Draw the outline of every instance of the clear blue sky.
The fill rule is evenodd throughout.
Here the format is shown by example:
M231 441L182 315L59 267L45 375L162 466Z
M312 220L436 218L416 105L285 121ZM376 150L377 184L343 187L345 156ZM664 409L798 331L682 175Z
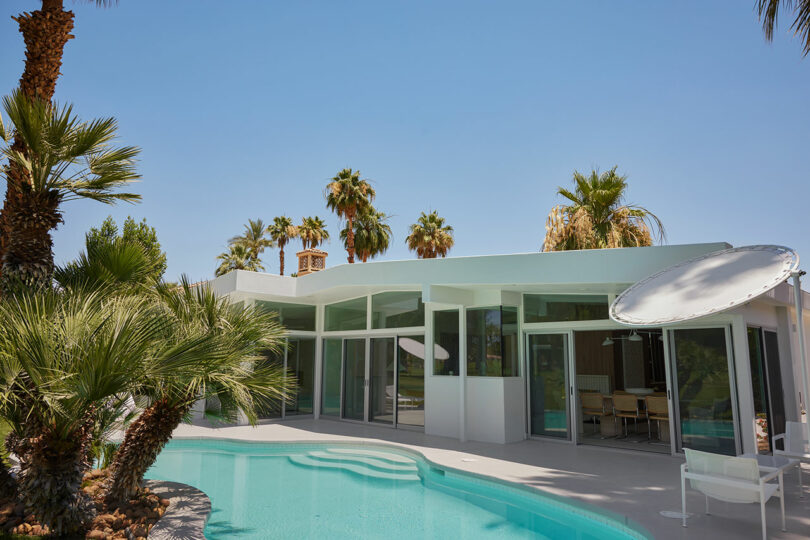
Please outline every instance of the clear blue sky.
M810 58L802 60L800 43L787 32L787 16L773 45L765 42L751 0L654 2L426 1L315 2L179 0L121 0L118 7L103 9L66 0L76 13L75 40L68 42L56 98L73 102L83 117L116 115L123 143L141 145L142 204L111 207L83 201L64 205L65 222L54 235L57 263L75 257L83 246L83 233L111 213L121 222L129 213L155 226L169 259L169 280L184 272L196 279L213 276L215 257L250 217L324 215L336 239L339 221L324 208L323 187L340 168L352 166L374 182L379 210L392 214L393 246L383 259L412 258L404 243L408 227L422 210L437 209L456 230L455 256L540 250L546 214L557 201L556 186L569 184L573 171L614 166L629 177L629 200L655 211L666 224L670 243L725 241L735 244L772 243L789 245L810 261L807 210L810 189ZM35 0L4 0L0 8L0 94L15 87L23 66L23 43L11 16L39 5ZM327 247L331 266L346 261L341 245L334 239ZM264 256L269 271L279 271L275 249Z

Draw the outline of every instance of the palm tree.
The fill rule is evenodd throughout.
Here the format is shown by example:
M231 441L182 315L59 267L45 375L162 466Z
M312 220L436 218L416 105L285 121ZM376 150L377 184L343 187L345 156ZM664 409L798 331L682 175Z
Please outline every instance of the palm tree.
M810 52L810 0L796 0L794 6L794 0L757 0L757 9L759 18L762 22L765 36L768 41L772 41L774 32L777 22L780 6L788 10L792 10L796 17L790 27L793 31L795 35L800 35L802 40L803 52L805 56Z
M422 212L416 223L410 226L410 232L406 240L409 249L416 252L418 257L424 259L428 258L445 257L454 244L453 228L445 224L445 218L440 217L437 211L433 211L429 214Z
M216 398L221 406L220 416L233 420L238 412L244 413L251 424L255 424L261 412L276 408L285 396L294 394L292 377L287 377L282 365L264 361L266 353L279 353L285 333L274 313L258 308L237 306L218 296L208 287L191 287L184 277L180 289L164 287L158 291L176 324L175 333L181 339L210 339L215 345L216 354L180 369L147 372L138 394L147 397L150 403L138 418L127 427L124 439L113 460L105 490L106 499L118 502L127 500L140 486L144 474L153 463L180 423L187 416L195 402L201 399Z
M83 475L90 467L88 456L100 409L112 398L137 390L145 373L192 366L200 343L187 340L172 347L155 350L155 344L177 335L163 309L143 297L112 295L106 291L38 289L30 292L20 291L8 295L0 305L0 415L12 428L12 449L21 461L17 487L20 499L38 519L58 535L75 533L83 529L91 517L92 502L80 491Z
M354 223L355 249L357 255L363 262L382 254L388 249L392 234L391 226L387 224L388 217L385 213L376 211L373 207L369 206L363 212L358 215ZM348 238L348 227L340 231L340 237L346 246Z
M83 123L74 115L70 106L60 107L38 100L30 100L19 90L3 99L3 106L17 139L23 142L26 150L20 152L11 141L12 131L0 124L0 137L6 144L0 151L10 161L4 172L9 189L19 192L15 205L6 208L5 221L8 240L2 263L4 285L19 283L29 286L48 286L53 270L52 242L50 233L62 220L60 206L63 202L75 199L90 199L109 204L119 201L133 202L140 199L140 195L114 191L140 178L133 164L139 150L130 146L118 147L110 146L116 135L117 124L114 118L99 119ZM12 178L12 172L22 173L22 178Z
M74 13L64 10L63 0L42 0L40 10L23 13L13 19L18 23L26 48L24 70L20 80L20 90L26 97L50 102L54 94L56 82L60 72L64 47L69 39L73 38L72 34ZM2 274L2 261L9 242L9 227L13 226L5 216L21 213L22 209L16 207L24 193L18 188L8 187L0 215L0 278ZM25 181L26 175L12 163L8 172L9 182L14 186L22 185ZM14 141L13 149L26 154L26 145L18 136ZM90 0L100 7L115 4L118 0Z
M222 261L214 273L217 277L225 274L233 270L243 270L257 272L264 271L264 267L259 260L255 258L249 249L242 245L237 244L233 244L228 247L228 251L217 256L217 260Z
M278 244L280 251L279 255L280 263L280 275L284 276L284 247L289 241L298 236L298 229L290 218L286 216L275 217L273 223L267 227L268 235Z
M141 244L118 237L105 242L87 242L86 252L81 253L77 259L54 269L54 281L60 286L66 288L114 286L119 289L135 292L144 287L157 285L154 270L154 261Z
M348 263L354 263L355 248L354 231L353 223L356 216L371 204L376 194L374 190L366 179L360 179L360 172L349 169L342 169L331 181L327 186L326 191L327 208L336 212L339 217L345 219L347 223L347 236L346 247L348 254Z
M272 239L267 236L268 232L268 228L261 219L253 220L250 218L244 232L241 236L234 237L229 240L229 244L237 244L246 248L254 259L259 260L262 254L265 249L274 247L274 243Z
M555 206L548 215L544 245L544 251L648 246L653 244L653 233L662 242L666 236L661 220L646 208L623 203L627 186L626 177L616 174L617 166L600 175L598 171L593 169L588 177L576 171L573 176L575 187L573 192L560 186L557 193L569 200L571 204Z
M325 222L317 216L312 217L306 217L302 219L302 224L298 226L298 232L302 242L303 249L315 248L330 238Z

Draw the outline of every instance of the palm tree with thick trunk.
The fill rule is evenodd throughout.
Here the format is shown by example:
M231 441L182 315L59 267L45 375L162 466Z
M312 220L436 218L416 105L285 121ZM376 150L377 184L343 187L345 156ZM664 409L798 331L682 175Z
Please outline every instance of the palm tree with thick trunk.
M543 251L552 251L649 246L657 239L662 242L666 236L663 225L659 218L644 207L624 203L627 186L626 176L617 175L617 166L601 174L595 169L587 176L575 171L573 179L575 186L574 192L560 186L557 193L568 200L568 204L555 206L548 215Z
M181 339L209 338L216 346L217 355L202 358L186 369L148 373L143 377L140 394L149 399L149 404L137 419L130 424L111 465L105 492L109 501L124 501L138 490L145 474L180 423L185 419L196 401L214 398L220 405L219 416L233 421L239 412L244 413L250 423L254 425L262 411L276 409L286 395L292 395L295 386L280 364L265 362L266 352L278 353L281 349L285 332L274 313L257 308L231 304L228 299L219 297L208 287L191 287L185 278L180 289L164 287L157 290L176 324L175 333Z
M779 15L780 7L788 10L792 10L795 17L790 28L802 41L803 54L806 56L810 51L810 0L775 0L757 0L757 9L759 18L763 25L763 30L768 41L772 41L777 22Z
M279 253L280 275L284 275L285 260L284 255L284 246L291 240L298 236L299 232L290 217L284 216L274 217L273 223L268 226L267 231L271 238L278 246L280 251Z
M18 25L26 47L24 71L20 79L20 91L28 98L50 102L53 97L57 80L59 76L64 48L68 40L74 37L71 33L74 25L74 13L64 10L64 0L42 0L41 9L23 13L14 18ZM18 214L27 206L22 200L26 193L19 186L24 185L26 178L25 173L12 163L8 175L9 182L0 216L0 278L2 274L2 261L10 240L10 228L14 225L8 221L7 216ZM12 147L17 151L26 154L27 148L24 141L16 137ZM90 0L100 7L114 4L117 0Z
M387 224L388 216L384 213L378 211L369 205L362 213L358 214L354 224L355 252L362 262L366 262L370 259L382 254L388 249L392 235L391 227ZM346 245L348 238L348 227L340 231L340 238Z
M109 204L121 201L135 202L141 198L137 194L115 191L140 178L135 169L135 159L140 150L130 146L116 147L112 145L116 136L117 122L113 117L82 122L74 115L70 106L59 107L37 99L30 99L18 90L3 99L3 108L10 125L4 126L0 121L0 139L7 144L0 151L8 161L4 174L9 189L18 191L20 196L12 207L7 207L4 219L8 241L2 263L4 289L11 284L38 287L49 285L54 266L51 233L62 220L60 206L64 202L76 199L90 199ZM18 150L12 142L12 136L25 143L25 151ZM19 179L12 176L18 173L22 175Z
M21 463L18 485L19 498L32 512L40 523L47 525L55 534L74 534L81 531L92 518L93 504L80 490L83 475L90 467L89 450L99 412L111 398L137 390L145 373L187 368L200 355L196 349L205 343L186 340L171 347L155 347L175 334L173 326L160 305L141 296L122 296L109 289L63 289L15 291L6 296L0 306L0 415L12 428L13 449Z
M430 258L445 257L454 244L453 228L445 224L446 220L438 215L438 211L433 211L428 214L422 212L416 223L411 225L406 242L409 249L416 252L418 257L424 259Z
M302 218L302 223L298 227L298 231L302 244L304 250L317 247L330 238L329 232L326 227L325 221L317 216Z
M336 212L339 217L346 220L347 224L346 228L347 232L346 248L348 253L348 263L354 263L355 249L354 229L353 225L356 216L370 206L376 194L367 179L360 179L360 171L354 171L350 168L341 170L330 182L327 186L326 191L327 208Z

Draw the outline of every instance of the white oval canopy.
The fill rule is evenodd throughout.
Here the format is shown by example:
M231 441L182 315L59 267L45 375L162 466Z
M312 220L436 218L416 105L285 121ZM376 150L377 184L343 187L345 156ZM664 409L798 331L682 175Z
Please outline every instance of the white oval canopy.
M423 360L425 359L425 354L426 350L425 345L411 338L402 337L398 339L400 347L409 353ZM444 360L449 359L450 356L448 351L436 343L434 346L434 359L439 360Z
M799 257L792 249L783 246L765 245L756 245L717 251L675 265L637 282L617 297L610 307L610 318L620 323L635 326L651 326L690 320L724 311L749 301L769 291L790 277L790 273L798 269Z

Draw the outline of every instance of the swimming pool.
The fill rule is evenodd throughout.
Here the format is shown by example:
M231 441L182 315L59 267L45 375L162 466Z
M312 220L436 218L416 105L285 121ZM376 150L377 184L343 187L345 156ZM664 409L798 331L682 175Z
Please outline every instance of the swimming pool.
M183 482L204 491L211 498L212 510L205 532L208 539L296 539L313 538L344 539L420 539L424 538L471 539L547 538L552 539L611 540L649 538L639 530L592 508L558 497L546 496L518 485L497 482L434 466L416 454L376 445L257 443L205 439L201 440L173 440L164 450L146 478Z

